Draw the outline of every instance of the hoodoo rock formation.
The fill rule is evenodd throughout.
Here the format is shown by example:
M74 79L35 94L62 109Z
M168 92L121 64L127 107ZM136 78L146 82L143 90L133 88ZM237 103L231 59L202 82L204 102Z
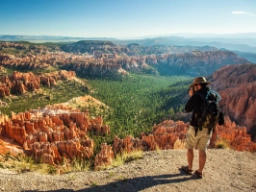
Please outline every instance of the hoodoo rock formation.
M152 133L146 136L143 132L140 136L140 138L134 138L131 136L127 136L123 139L120 139L116 136L114 140L113 147L114 154L121 153L124 151L130 152L131 151L138 150L149 151L147 150L166 149L184 149L184 142L187 130L190 124L179 121L175 122L171 120L167 120L157 125L154 125L152 129Z
M239 125L243 125L247 128L247 132L251 133L253 141L256 141L256 91L255 93L256 87L256 65L250 64L243 64L239 65L228 66L224 67L214 73L212 79L209 80L213 82L212 84L212 88L218 91L222 98L220 105L223 112Z
M112 161L114 157L114 154L111 146L110 146L105 143L104 142L101 146L101 150L99 154L96 155L94 163L94 166L96 170L103 166L107 166L112 164Z
M184 143L187 131L189 127L189 123L185 123L181 121L175 122L171 120L167 120L155 126L152 129L152 133L148 135L141 134L140 138L134 138L131 136L126 136L126 138L122 139L115 137L113 146L113 150L115 154L123 152L121 151L145 150L145 151L150 150L156 150L157 148L162 149L184 149ZM227 115L225 118L225 123L223 126L217 125L216 130L215 137L213 137L211 146L215 148L214 143L216 140L226 140L231 148L240 151L249 151L256 152L256 143L252 142L249 134L246 133L246 128L238 126L233 122L232 122Z
M12 115L12 118L3 120L0 126L0 131L1 137L10 138L24 148L25 151L31 153L36 161L42 160L41 161L51 164L60 163L63 157L68 159L79 158L88 158L92 157L94 148L94 141L88 137L88 132L90 131L96 134L104 135L109 134L110 130L108 126L103 124L102 118L98 117L99 118L90 119L86 113L75 110L56 109L49 106L50 110L57 112L54 114L50 113L46 113L47 110L43 113L39 111L31 111Z
M27 91L35 91L35 90L40 88L41 84L50 87L57 84L57 81L64 80L70 80L76 77L76 75L74 71L69 71L61 70L55 72L40 74L42 75L35 75L35 74L31 72L27 73L13 72L13 74L9 76L4 76L0 78L0 95L1 97L8 96L12 93L13 94L22 94L26 92Z
M246 133L246 127L237 126L235 123L230 120L228 116L225 117L225 122L223 126L217 126L217 131L218 137L225 140L229 142L230 147L235 149L239 151L248 151L255 152L256 150L256 143L255 143L251 141L251 137L250 135Z
M0 152L5 153L9 152L14 155L22 152L21 148L32 155L35 160L54 165L62 162L63 158L70 160L75 158L88 159L94 155L94 141L87 136L88 130L97 134L109 134L110 130L108 126L104 125L101 118L89 119L87 114L77 111L70 111L63 109L53 109L57 112L55 114L37 111L32 111L23 113L15 114L10 119L5 117L1 122L0 131ZM111 164L115 155L125 152L130 152L138 150L144 150L144 151L160 149L184 149L185 136L190 124L179 121L175 122L171 120L167 120L157 125L153 126L151 134L147 135L143 133L138 139L128 135L123 140L115 136L113 145L102 144L100 153L95 156L94 165L96 170L103 166L107 166ZM225 140L231 148L236 150L256 152L256 143L252 142L249 134L246 133L246 128L238 126L226 116L224 126L217 126L215 137L213 137L211 147L214 147L215 140ZM11 140L15 141L16 145L12 145L12 151L10 147Z

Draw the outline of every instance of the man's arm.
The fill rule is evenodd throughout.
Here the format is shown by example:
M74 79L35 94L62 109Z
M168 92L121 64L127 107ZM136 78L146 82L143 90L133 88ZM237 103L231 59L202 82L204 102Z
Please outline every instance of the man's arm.
M191 111L195 110L195 108L198 108L201 98L198 94L193 94L195 95L192 95L185 106L185 111L188 112L193 112Z
M193 100L193 96L191 97L190 98L185 106L185 111L188 112L192 112L193 108L194 110L194 106L193 102L194 104Z
M193 104L192 106L193 102L191 102L191 99L194 94L194 90L193 87L191 87L188 89L188 93L190 97L190 98L185 106L185 111L187 112L191 112L193 109Z

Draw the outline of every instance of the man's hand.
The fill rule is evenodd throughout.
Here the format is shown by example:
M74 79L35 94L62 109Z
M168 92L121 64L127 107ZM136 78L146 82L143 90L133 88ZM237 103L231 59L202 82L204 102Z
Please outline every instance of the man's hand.
M193 87L190 87L188 90L189 96L191 97L194 93Z

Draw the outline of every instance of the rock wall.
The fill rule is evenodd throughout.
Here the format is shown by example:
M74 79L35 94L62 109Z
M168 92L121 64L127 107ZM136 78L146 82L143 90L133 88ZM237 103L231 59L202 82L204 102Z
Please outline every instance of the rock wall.
M207 76L211 74L218 69L226 65L231 65L243 63L250 63L244 59L239 57L235 54L233 52L227 51L217 51L205 52L195 51L190 53L176 54L169 55L166 62L167 62L167 69L171 70L180 74L184 74L194 76Z
M212 89L218 91L222 98L219 104L220 104L222 111L234 121L238 124L246 127L248 133L251 133L253 141L256 141L256 91L255 93L256 87L256 65L250 64L240 64L242 65L231 66L227 66L222 68L214 73L212 77L209 81L212 81Z

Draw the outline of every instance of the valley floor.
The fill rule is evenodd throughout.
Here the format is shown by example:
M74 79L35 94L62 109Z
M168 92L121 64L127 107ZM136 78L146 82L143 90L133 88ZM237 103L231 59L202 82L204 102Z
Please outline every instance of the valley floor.
M95 172L82 172L59 175L46 175L30 172L18 174L5 169L0 169L0 191L53 191L57 192L66 191L89 191L87 192L102 191L118 192L125 191L131 192L140 191L169 191L173 192L178 191L231 191L256 192L256 154L245 152L239 152L231 150L217 149L208 150L208 157L204 173L204 178L200 180L196 179L192 176L185 175L184 173L179 171L179 167L186 164L186 150L169 150L149 152L145 153L143 159L131 162L123 166L107 170ZM198 163L197 150L195 156L194 169L197 169Z

